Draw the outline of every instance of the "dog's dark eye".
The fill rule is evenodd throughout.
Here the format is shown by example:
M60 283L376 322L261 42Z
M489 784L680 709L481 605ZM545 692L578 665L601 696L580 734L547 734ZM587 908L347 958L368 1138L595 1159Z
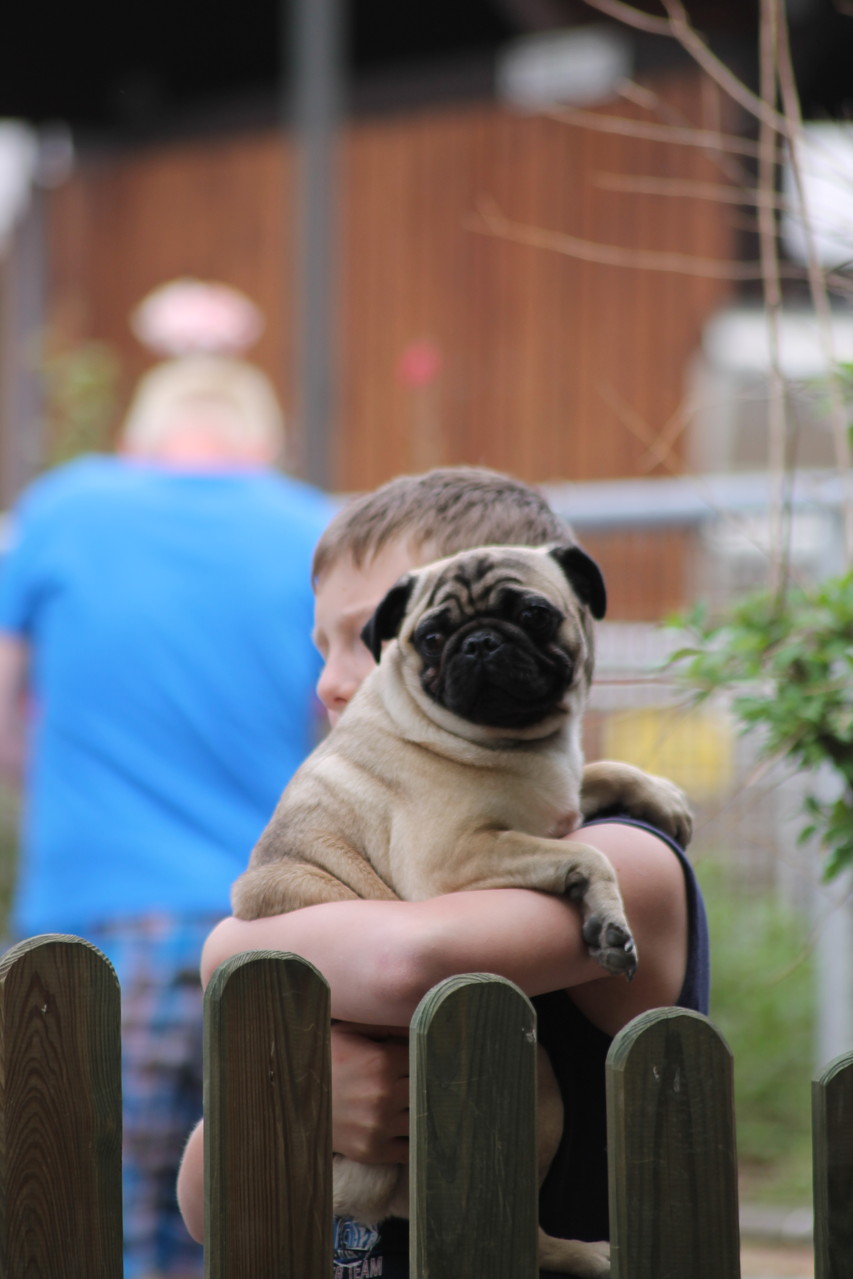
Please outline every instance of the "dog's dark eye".
M522 627L532 635L538 637L546 637L556 630L558 619L556 613L551 609L543 605L533 604L527 604L519 612L517 620Z
M417 645L418 649L423 656L428 659L433 659L439 656L446 640L444 636L440 631L428 631L417 637Z

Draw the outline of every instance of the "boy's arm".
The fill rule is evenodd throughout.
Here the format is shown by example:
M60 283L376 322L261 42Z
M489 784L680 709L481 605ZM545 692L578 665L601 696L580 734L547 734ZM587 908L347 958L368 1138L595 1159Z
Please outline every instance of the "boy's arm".
M585 830L582 837L607 855L616 869L639 954L639 970L632 984L606 974L585 952L577 909L563 899L527 890L506 889L454 894L422 903L349 901L308 908L292 914L248 922L230 918L216 926L205 946L201 973L206 984L218 963L246 949L283 949L302 954L322 970L331 984L333 1016L373 1024L379 1042L351 1026L333 1027L333 1131L335 1150L365 1162L397 1161L405 1158L407 1121L406 1052L398 1040L386 1039L379 1023L406 1026L421 996L439 980L464 971L491 971L510 978L530 995L566 987L585 1016L611 1035L644 1009L675 1003L684 980L687 942L687 910L683 872L670 848L650 833L617 823ZM179 1203L191 1234L200 1239L203 1228L203 1172L202 1131L199 1125L188 1142L179 1179Z
M332 1016L349 1021L406 1026L419 1000L435 983L449 976L470 971L493 972L516 982L529 996L565 987L602 1004L601 1028L611 1033L642 1008L675 1002L683 979L686 938L686 906L682 868L667 845L644 830L613 823L584 830L579 836L605 853L615 867L638 950L639 969L633 984L610 976L588 956L576 908L565 899L518 888L457 893L420 902L343 901L306 908L287 915L252 921L227 918L214 929L205 946L201 970L205 984L218 964L231 955L249 949L282 949L304 956L326 976L332 991Z

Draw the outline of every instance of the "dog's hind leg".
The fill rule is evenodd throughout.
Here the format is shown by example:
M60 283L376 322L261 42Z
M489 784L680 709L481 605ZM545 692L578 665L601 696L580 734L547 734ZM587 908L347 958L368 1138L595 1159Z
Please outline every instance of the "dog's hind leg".
M570 1274L578 1279L608 1279L611 1273L609 1244L605 1242L588 1242L562 1239L547 1235L540 1227L538 1237L538 1263L541 1270Z

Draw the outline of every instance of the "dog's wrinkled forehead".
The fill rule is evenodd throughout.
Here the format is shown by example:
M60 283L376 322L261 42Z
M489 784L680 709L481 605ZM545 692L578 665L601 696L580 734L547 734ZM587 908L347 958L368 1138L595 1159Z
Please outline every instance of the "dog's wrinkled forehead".
M498 558L494 553L471 552L426 569L412 603L412 613L422 617L426 613L441 612L451 625L462 625L467 618L486 616L499 616L510 611L520 594L541 593L556 601L568 598L569 593L562 575L549 557L536 553L503 552Z

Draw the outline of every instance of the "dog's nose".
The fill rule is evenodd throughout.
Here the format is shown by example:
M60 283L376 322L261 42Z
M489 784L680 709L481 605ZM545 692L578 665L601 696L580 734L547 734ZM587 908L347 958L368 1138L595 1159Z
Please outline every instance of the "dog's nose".
M462 643L462 653L467 656L486 656L499 648L501 642L498 636L488 630L478 630L468 635Z

